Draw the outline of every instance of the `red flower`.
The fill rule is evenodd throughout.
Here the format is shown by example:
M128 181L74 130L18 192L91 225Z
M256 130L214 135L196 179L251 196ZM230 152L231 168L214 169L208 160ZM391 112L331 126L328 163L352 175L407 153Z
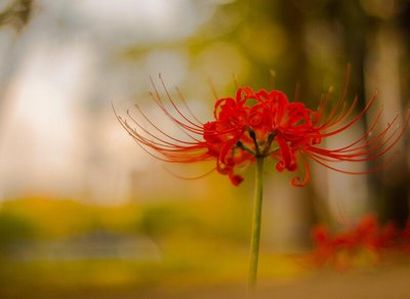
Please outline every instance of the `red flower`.
M319 265L332 264L335 266L345 268L349 262L364 251L372 253L378 257L382 250L393 249L398 245L399 232L395 226L391 223L381 226L373 215L363 217L354 227L332 235L325 226L318 226L312 230L312 236L315 248L313 256L315 263ZM343 260L344 264L340 264L337 258L343 255L349 259Z
M278 90L267 91L263 90L255 91L248 87L238 88L236 96L217 99L214 108L214 120L204 123L198 121L178 91L183 106L178 107L161 79L168 107L166 105L164 98L154 84L153 98L165 116L184 132L188 139L180 139L172 136L158 126L137 106L137 109L150 128L145 127L128 112L129 117L136 127L132 127L128 120L116 115L121 124L145 151L159 160L174 163L189 163L208 160L216 160L216 170L221 174L227 175L235 186L242 182L243 177L237 174L237 169L254 162L259 158L272 158L276 160L276 169L280 172L287 170L292 172L302 168L305 173L304 178L296 177L290 182L295 186L303 186L310 180L310 170L306 158L339 172L350 174L363 174L379 169L380 165L366 171L359 172L344 170L336 167L332 164L340 161L351 162L372 161L386 154L398 141L403 134L410 118L401 129L394 128L399 118L395 117L381 132L374 134L374 130L381 114L380 110L367 131L360 137L343 147L328 149L321 146L325 139L348 130L362 118L374 103L374 95L363 110L354 115L357 98L348 108L342 96L327 114L328 96L323 99L317 110L308 109L302 102L290 102L285 94Z
M364 252L373 256L378 262L380 257L385 258L391 256L395 257L399 253L410 254L410 220L408 220L406 227L401 230L391 222L381 225L372 214L361 219L356 226L347 229L337 233L331 233L326 227L322 225L315 227L312 231L312 237L314 245L313 258L315 264L321 266L330 264L339 268L345 268L350 265L352 261ZM345 259L337 259L342 256Z
M313 255L315 263L319 265L322 265L327 263L333 259L336 249L332 240L332 236L331 235L326 227L321 225L316 227L312 230L312 237L314 244L314 255Z

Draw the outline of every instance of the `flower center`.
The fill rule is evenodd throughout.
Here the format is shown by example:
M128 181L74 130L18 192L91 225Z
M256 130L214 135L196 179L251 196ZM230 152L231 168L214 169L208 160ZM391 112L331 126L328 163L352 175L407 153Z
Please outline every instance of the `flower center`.
M276 135L275 131L270 133L265 140L259 141L257 139L256 132L252 129L248 129L248 133L250 138L251 138L253 144L253 148L249 146L251 146L252 145L247 143L246 146L241 140L236 143L236 147L251 154L257 158L264 158L272 154L276 149L272 152L271 147Z

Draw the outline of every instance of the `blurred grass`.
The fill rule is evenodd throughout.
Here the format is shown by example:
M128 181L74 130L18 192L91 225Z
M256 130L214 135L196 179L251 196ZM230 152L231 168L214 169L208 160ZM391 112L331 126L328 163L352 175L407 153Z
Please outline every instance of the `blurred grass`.
M95 230L103 230L109 232L136 234L141 233L151 237L161 239L174 234L190 236L189 235L201 233L202 237L227 238L231 241L242 241L247 240L249 218L248 207L249 203L230 199L198 201L182 200L158 200L141 203L130 203L108 206L82 203L76 200L33 197L31 198L20 198L3 202L0 208L0 233L5 242L10 238L27 237L30 233L33 238L40 239L65 238L91 232ZM239 216L242 221L237 221Z
M154 290L176 292L180 290L195 289L207 286L234 285L245 285L247 275L249 219L246 202L227 200L216 205L209 201L159 201L147 203L130 203L114 206L99 206L66 199L54 199L37 197L12 200L4 202L0 210L0 245L2 249L0 260L0 298L58 298L62 294L72 294L84 290L87 294L109 290L117 294L121 290L131 290L150 293ZM30 246L43 242L68 240L93 233L96 231L137 238L142 237L151 240L159 249L160 255L159 259L146 259L98 258L50 259L45 256L30 255L28 259L14 254L15 246ZM293 257L278 255L267 250L262 253L260 273L261 280L287 279L299 276L304 272L304 268Z
M231 199L220 201L216 199L203 200L160 200L145 202L134 202L117 205L105 206L90 204L73 200L42 197L33 197L5 201L0 208L0 299L12 299L97 298L101 299L122 298L242 298L246 292L248 266L249 202ZM410 293L406 279L409 272L408 261L400 257L393 263L376 264L368 259L372 256L359 256L360 265L342 273L328 270L313 271L305 253L291 254L276 253L269 243L262 246L259 275L260 291L257 298L303 298L307 294L315 294L313 298L327 298L330 292L338 292L341 298L406 298ZM87 236L92 239L96 236L108 239L106 243L92 243L102 247L116 240L112 235L127 240L149 240L154 246L144 250L158 250L158 256L121 256L99 256L98 247L93 247L97 254L93 257L92 250L83 255L66 256L39 254L36 244L61 244L68 251L79 248L69 246L70 242L77 242ZM387 297L386 284L395 286L398 296ZM373 291L368 288L381 285ZM54 249L46 246L41 250Z

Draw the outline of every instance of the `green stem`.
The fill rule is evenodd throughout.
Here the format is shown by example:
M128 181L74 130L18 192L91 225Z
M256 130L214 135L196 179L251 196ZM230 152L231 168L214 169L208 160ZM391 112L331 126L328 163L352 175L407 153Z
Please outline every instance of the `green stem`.
M248 280L249 288L252 292L256 286L258 263L259 255L259 249L261 230L261 226L263 191L263 173L264 157L257 157L256 161L255 184L255 188L253 208L252 233L251 237L250 254L249 275Z

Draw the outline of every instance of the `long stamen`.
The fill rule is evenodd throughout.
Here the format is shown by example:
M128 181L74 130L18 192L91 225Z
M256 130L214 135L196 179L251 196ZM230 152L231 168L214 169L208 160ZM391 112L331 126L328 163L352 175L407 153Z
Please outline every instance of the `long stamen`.
M341 132L345 130L353 125L364 116L364 115L370 108L374 102L376 98L376 95L374 95L369 101L363 110L353 118L350 122L343 126L333 131L322 134L322 137L326 137L334 135Z
M190 142L175 138L165 132L157 126L154 124L152 122L141 109L139 106L135 105L136 108L141 114L144 118L152 127L163 135L172 140L180 143L194 145L192 144L197 144L197 142ZM168 143L162 139L150 132L146 129L137 121L135 119L127 109L127 114L132 121L142 130L147 134L156 139L163 142Z
M202 128L202 126L200 126L194 123L190 120L182 113L173 100L163 79L162 80L162 76L160 73L159 78L161 83L169 101L173 107L176 112L186 121L191 125L198 128Z
M188 112L198 124L202 127L205 124L201 121L200 121L192 111L188 105L185 97L178 87L176 87L177 94L179 95L180 99L184 106L187 110Z

